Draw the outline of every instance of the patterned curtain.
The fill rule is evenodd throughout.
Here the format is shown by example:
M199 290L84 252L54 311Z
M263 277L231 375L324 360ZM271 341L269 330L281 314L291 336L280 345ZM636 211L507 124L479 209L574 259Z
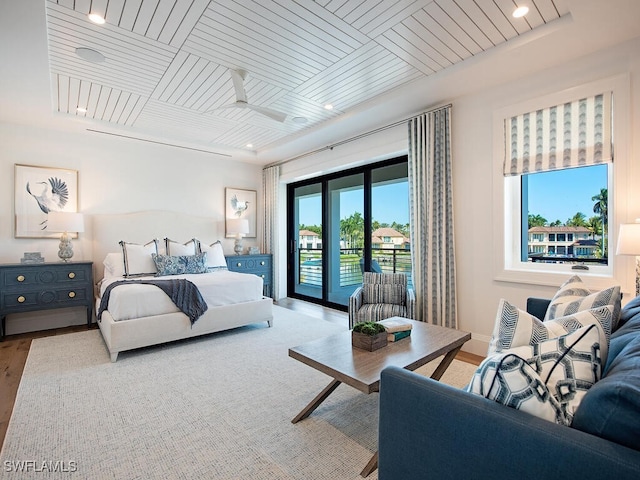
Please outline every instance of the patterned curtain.
M276 301L279 297L278 238L278 204L280 169L278 165L263 169L263 200L264 210L263 243L262 248L263 252L272 254L272 264L273 268L272 289L271 295Z
M415 318L428 323L457 329L456 269L455 265L452 184L451 145L451 105L414 117L409 122L409 156L410 228L413 285L416 295Z
M505 127L506 157L504 163L504 176L510 176L598 164L612 161L612 123L611 118L612 96L611 92L602 94L531 112L505 119Z

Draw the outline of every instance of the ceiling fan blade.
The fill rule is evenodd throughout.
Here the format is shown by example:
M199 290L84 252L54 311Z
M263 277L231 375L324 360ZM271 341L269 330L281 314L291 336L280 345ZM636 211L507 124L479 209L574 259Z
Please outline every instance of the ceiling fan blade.
M247 102L247 98L246 93L244 87L244 80L246 76L246 72L243 70L236 70L230 69L230 72L234 87L236 96L236 101Z
M257 106L255 105L247 104L246 107L279 122L283 122L287 119L287 115L283 113L269 108Z

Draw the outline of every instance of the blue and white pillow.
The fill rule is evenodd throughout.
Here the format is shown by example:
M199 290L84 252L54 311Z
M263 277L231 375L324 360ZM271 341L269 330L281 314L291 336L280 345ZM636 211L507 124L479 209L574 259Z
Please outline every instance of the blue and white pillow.
M499 305L493 332L488 351L488 356L520 346L535 345L543 341L561 336L586 326L595 325L598 329L603 339L601 350L604 362L606 362L609 341L615 319L613 305L606 305L578 312L543 322L533 315L519 309L502 298Z
M601 347L605 341L596 325L588 325L567 334L531 345L516 347L487 357L478 368L466 390L510 407L522 410L544 419L565 425L570 425L576 411L588 389L600 379L603 365Z
M156 276L161 276L185 274L199 274L207 272L206 260L207 254L205 253L195 255L175 256L153 254L152 258L157 268L157 272Z

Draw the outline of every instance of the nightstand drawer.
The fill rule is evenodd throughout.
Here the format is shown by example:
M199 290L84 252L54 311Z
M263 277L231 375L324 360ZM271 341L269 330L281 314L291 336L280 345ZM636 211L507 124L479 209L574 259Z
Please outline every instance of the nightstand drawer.
M11 267L0 269L0 287L3 291L8 290L17 290L27 287L52 285L67 284L81 284L92 283L92 270L91 266L81 265L77 266L70 264L62 264L53 266L45 266L40 268L26 267Z
M272 272L272 256L268 254L261 254L257 255L244 255L226 256L227 268L231 271L256 275L262 278L266 296L271 296Z
M21 311L26 311L27 308L40 309L70 307L77 304L81 306L85 304L90 296L91 290L85 287L74 288L70 286L66 288L44 289L34 290L26 288L22 291L18 291L14 293L3 292L1 305L4 313L13 313Z

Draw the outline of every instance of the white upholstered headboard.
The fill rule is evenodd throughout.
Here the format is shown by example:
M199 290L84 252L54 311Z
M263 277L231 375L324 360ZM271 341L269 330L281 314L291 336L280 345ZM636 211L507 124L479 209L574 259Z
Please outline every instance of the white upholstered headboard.
M205 243L210 244L218 240L224 241L224 228L223 221L217 221L211 218L195 216L182 213L163 211L144 211L139 212L120 214L100 214L92 215L92 234L93 238L92 259L94 263L94 281L99 281L103 275L103 261L108 253L120 251L119 241L123 240L128 242L139 243L146 243L155 238L161 240L167 237L175 241L184 243L191 239L196 238ZM222 232L219 236L218 232Z

